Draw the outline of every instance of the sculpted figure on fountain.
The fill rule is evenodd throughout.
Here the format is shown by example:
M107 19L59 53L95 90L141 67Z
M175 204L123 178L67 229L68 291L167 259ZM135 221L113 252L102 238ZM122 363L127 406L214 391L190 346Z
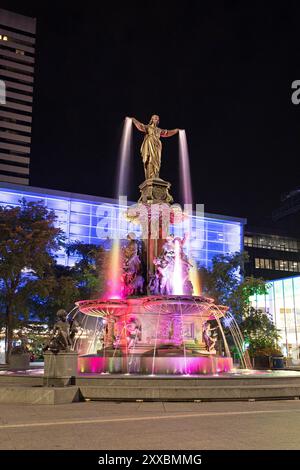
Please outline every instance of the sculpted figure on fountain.
M218 327L212 327L209 321L207 321L203 323L203 330L202 334L204 343L205 343L206 349L209 353L216 352L215 349L215 345L217 341L218 337L217 331Z
M132 317L126 325L126 333L127 345L128 349L131 349L135 347L137 342L141 339L141 326L137 319Z
M178 133L180 129L166 130L161 129L158 127L159 123L159 115L152 115L149 124L144 124L140 122L135 118L131 118L136 128L141 132L145 134L143 142L141 148L141 154L144 166L145 176L146 180L153 178L159 178L160 169L161 165L161 156L162 146L160 138L163 137L170 137Z
M173 283L175 264L175 259L176 255L175 250L175 243L179 242L179 260L181 272L182 290L185 295L192 295L193 291L193 287L191 282L189 279L189 269L191 265L188 260L183 248L186 240L186 235L182 238L171 235L166 238L165 242L163 245L161 254L153 260L155 268L154 274L150 277L149 288L151 294L154 295L160 294L161 295L168 295L175 294Z
M62 351L68 352L73 350L74 340L75 342L75 336L77 332L77 321L68 322L67 313L64 309L57 310L57 320L55 324L51 335L50 336L49 340L43 349L45 351L49 350L55 353Z
M123 293L125 297L138 294L143 294L144 284L144 279L142 275L142 264L139 252L139 245L134 233L129 233L127 236L127 243L123 250L123 276L122 274L123 286L124 292Z

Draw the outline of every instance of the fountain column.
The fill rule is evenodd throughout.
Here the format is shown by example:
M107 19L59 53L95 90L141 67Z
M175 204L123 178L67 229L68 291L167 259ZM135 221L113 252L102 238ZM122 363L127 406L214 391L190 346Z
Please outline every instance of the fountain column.
M147 228L143 225L148 235L144 237L145 243L145 259L147 267L147 278L153 271L153 260L161 251L166 235L169 231L170 216L164 216L164 211L166 207L168 208L173 201L173 198L170 193L171 183L165 181L160 178L151 178L144 181L139 187L141 194L139 201L140 204L143 204L146 209L147 217L147 221L143 222L147 224Z

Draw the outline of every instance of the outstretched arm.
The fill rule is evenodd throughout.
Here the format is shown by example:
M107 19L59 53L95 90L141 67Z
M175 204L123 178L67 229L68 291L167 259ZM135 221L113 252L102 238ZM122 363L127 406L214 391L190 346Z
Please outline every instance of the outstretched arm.
M162 130L161 135L161 137L170 137L178 133L179 131L179 129L176 129L172 130Z
M143 123L142 123L138 121L138 120L133 117L131 117L132 120L137 129L142 132L146 132L145 126L146 127Z

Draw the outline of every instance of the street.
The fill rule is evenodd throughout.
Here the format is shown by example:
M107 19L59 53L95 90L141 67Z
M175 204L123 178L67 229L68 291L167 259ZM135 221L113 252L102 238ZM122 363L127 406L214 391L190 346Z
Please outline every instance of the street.
M139 450L152 449L197 450L216 449L233 450L256 449L300 449L300 400L289 401L193 403L150 402L146 403L133 403L89 402L50 406L46 405L0 405L0 449L27 449L92 449L96 450L133 449Z

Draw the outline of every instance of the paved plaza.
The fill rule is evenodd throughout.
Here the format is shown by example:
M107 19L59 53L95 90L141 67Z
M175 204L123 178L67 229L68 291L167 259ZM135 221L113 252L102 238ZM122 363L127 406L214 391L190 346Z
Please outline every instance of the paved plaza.
M0 449L92 449L96 450L133 449L139 450L154 449L202 450L211 449L300 449L300 400L282 401L195 403L150 402L146 403L126 402L121 403L103 402L86 402L67 405L14 405L0 404L0 428L1 434Z

